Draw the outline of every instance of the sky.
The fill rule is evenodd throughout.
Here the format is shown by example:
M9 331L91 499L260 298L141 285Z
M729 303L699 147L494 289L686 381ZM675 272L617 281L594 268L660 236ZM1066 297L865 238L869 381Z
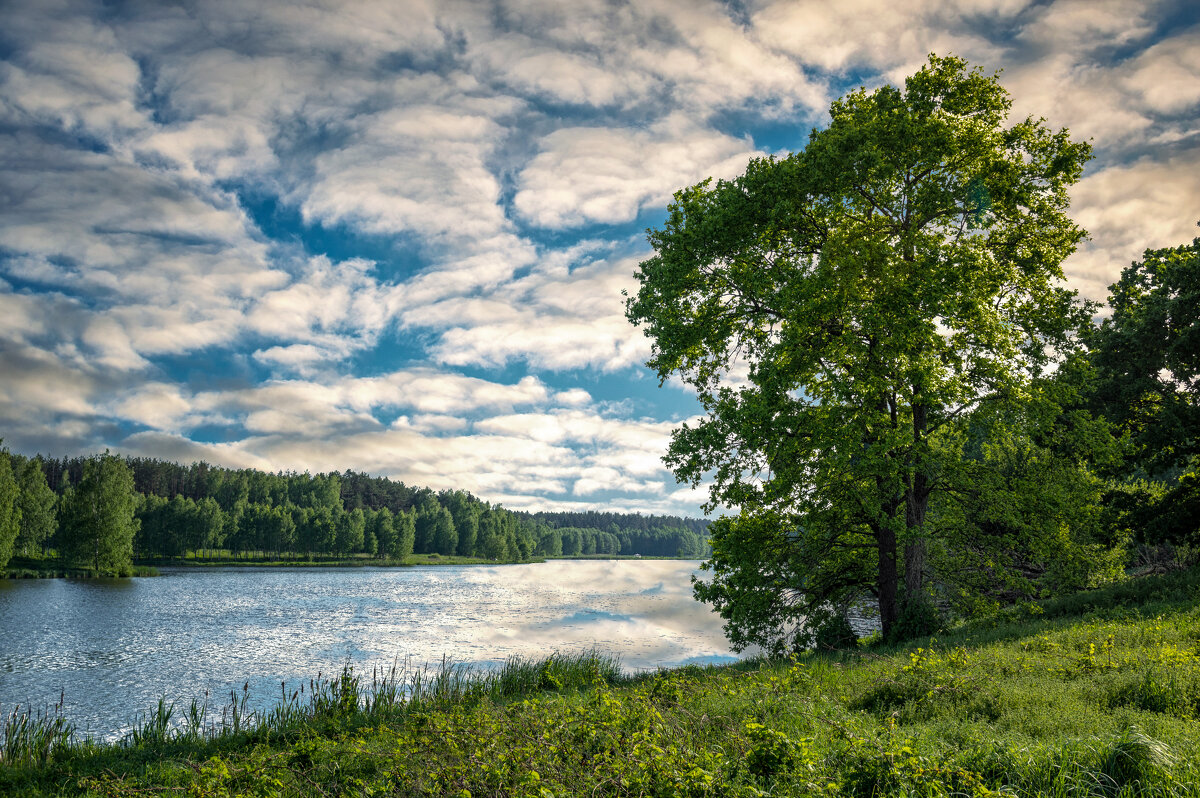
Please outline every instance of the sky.
M0 439L14 453L72 455L99 451L276 471L360 471L437 489L456 488L516 510L592 509L700 516L706 490L676 484L660 460L674 427L701 410L692 394L648 371L649 341L625 320L622 290L634 290L636 265L650 254L644 231L661 223L673 192L708 177L733 178L753 158L799 149L836 98L860 86L900 83L933 53L955 54L999 77L1014 99L1013 120L1032 114L1093 143L1096 156L1073 191L1072 215L1092 236L1064 265L1070 287L1095 301L1142 250L1188 243L1200 230L1200 6L1192 0L821 0L493 0L110 2L0 1Z

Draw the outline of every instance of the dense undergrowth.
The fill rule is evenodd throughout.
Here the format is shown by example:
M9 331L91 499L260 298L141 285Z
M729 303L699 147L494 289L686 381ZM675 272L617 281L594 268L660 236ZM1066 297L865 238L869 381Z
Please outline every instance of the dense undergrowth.
M748 662L729 667L692 667L635 677L622 676L613 662L595 654L513 662L500 671L474 673L449 666L408 675L376 674L368 685L350 670L288 698L262 716L227 708L218 720L193 707L179 718L163 704L119 745L72 741L62 720L13 715L0 746L0 795L225 795L678 796L843 795L1200 796L1200 571L1193 569L1011 611L908 646L806 654L781 662Z

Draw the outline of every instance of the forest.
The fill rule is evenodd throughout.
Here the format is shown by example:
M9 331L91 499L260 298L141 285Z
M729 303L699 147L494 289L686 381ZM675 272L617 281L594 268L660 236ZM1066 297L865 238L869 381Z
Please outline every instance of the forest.
M594 555L701 557L707 552L703 534L708 522L676 517L620 514L527 514L490 504L460 490L436 491L351 471L325 474L267 473L252 469L228 469L201 462L188 465L148 458L122 458L111 454L57 459L0 452L0 572L15 554L21 564L47 564L126 576L138 562L220 561L253 558L275 561L403 562L414 553L512 563L547 557Z

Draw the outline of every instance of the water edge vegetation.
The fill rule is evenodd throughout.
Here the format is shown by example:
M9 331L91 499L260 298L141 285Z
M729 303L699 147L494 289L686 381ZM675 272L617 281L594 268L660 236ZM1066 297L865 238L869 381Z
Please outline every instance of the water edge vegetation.
M234 694L220 710L200 705L181 708L163 700L119 743L74 739L69 722L54 712L9 711L0 745L0 791L7 795L449 795L464 796L655 795L659 796L922 795L1200 796L1200 570L1196 567L1040 602L1022 604L906 645L888 645L877 639L842 650L810 651L784 658L625 676L614 659L595 653L512 661L497 671L472 670L449 663L423 671L374 673L369 680L349 669L286 696L269 712L249 712L244 695Z

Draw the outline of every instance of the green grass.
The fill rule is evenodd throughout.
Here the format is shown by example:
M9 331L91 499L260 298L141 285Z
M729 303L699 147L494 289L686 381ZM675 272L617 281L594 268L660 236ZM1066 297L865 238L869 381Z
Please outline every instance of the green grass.
M56 560L41 560L30 558L13 558L6 567L0 570L0 579L89 578L109 578L115 575L111 573L101 573L89 568L81 568L64 566ZM159 571L151 565L134 564L127 573L120 576L148 577L159 575Z
M765 796L853 795L858 796L1200 796L1200 572L1191 570L1014 610L911 645L668 671L623 678L613 662L594 655L515 661L491 673L444 666L411 674L376 673L368 684L349 671L282 700L267 714L248 713L244 696L212 715L194 706L177 718L165 701L120 745L74 741L52 715L27 719L0 751L0 795L180 795Z

